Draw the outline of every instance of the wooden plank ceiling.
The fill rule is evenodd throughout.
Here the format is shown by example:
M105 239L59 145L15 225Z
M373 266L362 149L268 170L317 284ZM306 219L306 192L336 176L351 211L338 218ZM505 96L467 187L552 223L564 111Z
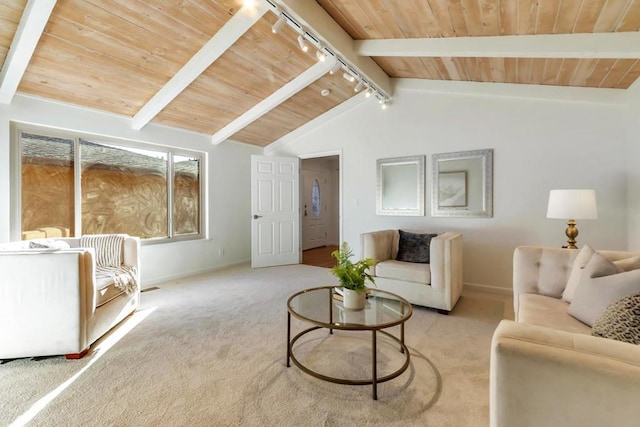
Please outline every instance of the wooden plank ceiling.
M640 0L454 0L405 0L401 1L381 0L318 0L319 4L345 29L354 40L519 35L626 32L640 30ZM487 82L536 84L627 89L640 75L640 59L489 58L461 57L454 58L440 57L430 58L374 57L376 61L390 77Z
M219 32L242 7L242 0L58 0L18 88L21 92L132 117L213 37ZM591 33L634 32L640 30L640 0L324 0L316 2L355 40ZM270 30L278 17L273 13L267 13L153 118L152 122L213 135L316 63L315 48L304 54L297 45L298 33L286 24L276 35ZM461 57L377 57L372 58L390 77L627 89L640 75L640 58L525 58ZM354 84L343 79L341 73L327 74L231 136L232 140L264 146L289 133L355 95ZM4 63L27 0L0 0L0 64ZM322 89L330 89L327 96L321 96Z

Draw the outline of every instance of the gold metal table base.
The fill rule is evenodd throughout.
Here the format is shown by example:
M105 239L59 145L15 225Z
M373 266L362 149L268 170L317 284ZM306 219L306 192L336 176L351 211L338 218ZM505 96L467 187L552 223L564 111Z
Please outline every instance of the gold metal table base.
M293 361L296 366L306 373L316 378L326 381L334 383L350 385L372 385L372 398L377 401L377 384L385 382L395 378L405 372L409 365L410 361L410 355L409 350L404 342L404 323L401 324L402 333L401 339L385 331L381 330L372 329L372 375L371 379L354 380L332 377L318 373L303 365L295 356L293 352L293 346L297 340L306 334L312 331L324 328L319 325L304 330L291 339L291 313L288 313L287 340L287 367L290 367L290 361ZM384 334L392 339L400 345L400 352L406 356L404 364L397 370L380 378L377 375L377 332ZM325 327L331 332L332 333L331 329ZM357 329L353 331L363 331Z

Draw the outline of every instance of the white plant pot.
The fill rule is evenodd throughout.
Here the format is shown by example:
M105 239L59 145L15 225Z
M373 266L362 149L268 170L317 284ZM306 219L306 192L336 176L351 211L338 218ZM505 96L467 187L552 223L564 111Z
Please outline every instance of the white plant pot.
M344 308L354 310L360 310L364 309L365 304L366 292L359 292L343 288L344 295L343 296L343 304Z

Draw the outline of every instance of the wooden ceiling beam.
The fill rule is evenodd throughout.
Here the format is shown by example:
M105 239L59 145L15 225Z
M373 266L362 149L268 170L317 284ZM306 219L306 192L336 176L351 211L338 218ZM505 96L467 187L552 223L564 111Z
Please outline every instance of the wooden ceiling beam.
M316 1L302 0L268 0L293 17L298 23L318 37L323 44L338 54L355 70L378 88L386 97L392 97L393 89L389 76L370 58L358 55L354 48L354 41L349 35Z
M510 58L582 58L634 59L640 58L640 31L628 32L529 35L461 37L435 38L394 39L361 40L354 42L354 48L358 55L369 57L477 57Z
M0 72L0 103L5 104L10 104L15 94L51 14L56 3L56 0L29 0L26 5L2 68Z
M217 132L212 135L212 142L215 146L226 140L237 132L269 112L326 74L333 66L336 62L336 58L328 58L323 62L318 62L307 69L292 80L277 90Z
M210 66L257 22L269 9L265 1L259 1L253 6L243 6L160 90L132 117L132 128L139 131L145 126Z

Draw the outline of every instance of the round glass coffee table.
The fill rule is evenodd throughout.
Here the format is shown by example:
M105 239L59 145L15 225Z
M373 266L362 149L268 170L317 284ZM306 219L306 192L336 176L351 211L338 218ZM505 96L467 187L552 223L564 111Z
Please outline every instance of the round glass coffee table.
M404 342L404 324L411 316L413 312L411 304L403 298L389 292L374 289L370 289L364 310L353 310L345 309L342 302L334 293L334 286L324 286L305 290L292 295L287 301L287 368L291 361L306 373L322 380L340 384L355 385L372 385L373 400L377 400L377 384L388 381L399 376L408 368L410 361L409 351ZM295 356L293 350L295 342L306 334L319 328L329 329L329 334L333 334L333 330L366 331L371 331L372 374L370 379L354 380L327 376L314 371L303 365ZM405 363L397 370L378 379L377 373L377 336L378 332L386 335L399 344L399 351L405 355ZM298 319L315 326L305 329L291 339L291 315ZM400 337L395 336L388 332L383 330L400 324Z

